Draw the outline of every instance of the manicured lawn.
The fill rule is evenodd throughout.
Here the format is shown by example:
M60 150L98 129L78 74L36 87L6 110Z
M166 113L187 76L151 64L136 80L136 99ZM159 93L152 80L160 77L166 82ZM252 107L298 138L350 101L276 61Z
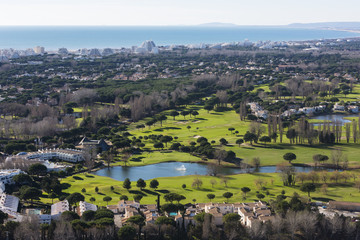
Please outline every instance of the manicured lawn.
M280 144L278 139L277 143L264 145L260 143L252 146L248 144L244 144L240 147L235 144L236 140L243 137L243 135L248 129L250 121L240 121L239 116L235 111L219 112L208 112L196 106L190 106L199 112L198 118L190 118L187 115L185 121L183 116L177 116L175 121L169 115L167 120L163 122L162 128L159 123L149 129L148 127L142 130L134 128L137 124L144 124L148 119L130 125L130 133L135 137L157 134L169 135L173 137L177 136L178 140L173 140L173 142L179 142L186 145L193 141L195 142L199 136L206 137L209 141L216 140L215 147L234 151L239 158L250 161L255 157L259 157L261 161L261 165L276 165L279 163L284 162L283 155L288 152L293 152L298 156L294 163L311 163L313 154L324 154L330 157L332 150L338 147L342 148L348 159L351 166L360 165L360 144L346 144L344 139L341 144L331 145L318 144L313 146L307 145L290 145L288 139L284 135L282 144ZM180 158L187 162L186 153L182 153L181 157L174 152L174 156L163 154L156 154L156 155L144 153L141 157L146 157L142 159L144 164L166 161L176 161ZM145 149L154 150L152 140L142 140L146 144ZM226 146L219 146L219 138L224 138L230 143ZM233 134L227 129L231 127L235 128L240 134ZM345 128L343 131L343 139L345 135ZM168 143L168 147L172 144L173 143ZM192 126L188 130L187 126ZM268 135L266 131L263 135ZM264 124L265 128L268 126Z
M329 158L328 162L331 163L331 155L333 150L340 147L345 155L347 155L349 162L350 166L355 167L360 165L360 145L352 143L346 144L345 143L333 145L328 145L322 144L313 146L307 145L299 145L284 143L286 144L268 144L265 146L261 144L247 145L239 148L237 145L231 146L226 147L226 150L231 150L235 152L237 156L247 161L251 161L255 157L259 157L261 161L261 165L276 165L280 163L284 162L283 155L289 152L296 154L297 158L293 163L313 163L312 157L316 154L320 154L327 155Z
M282 190L285 190L287 196L291 196L294 191L305 197L308 195L299 190L299 184L294 187L285 187L282 183L279 174L275 173L272 174L243 174L227 176L228 182L226 187L222 182L221 178L209 176L187 176L167 178L158 178L159 183L159 187L156 192L148 187L150 180L146 181L148 186L142 191L136 187L136 182L132 182L132 187L130 193L122 187L122 182L117 181L107 177L102 177L90 174L79 174L64 179L60 182L71 185L63 191L70 193L79 192L84 188L86 189L85 197L87 202L92 196L96 199L95 204L102 206L107 204L102 200L106 196L111 196L113 200L109 204L117 204L121 195L127 195L131 201L134 194L140 193L144 195L140 203L147 204L151 204L155 203L157 193L163 196L166 192L175 192L184 195L187 199L181 203L192 202L193 198L198 202L209 202L206 195L212 192L216 196L213 202L223 202L227 200L222 196L224 192L231 192L235 195L228 202L250 202L257 200L256 195L257 190L265 195L266 191L260 190L255 184L255 180L262 179L265 183L264 185L271 195L266 196L264 200L267 201L273 198L280 194ZM334 183L328 183L328 193L325 194L320 191L320 184L315 193L310 193L313 200L321 200L325 201L329 200L350 201L360 201L360 194L358 190L353 187L353 179L348 182L335 185ZM195 178L199 178L204 184L198 189L190 187ZM243 199L241 188L246 186L252 190L247 195L247 200ZM213 178L217 182L212 188L210 182ZM51 203L51 199L43 198L43 202ZM95 193L95 187L99 187L99 192ZM109 186L113 186L115 190L111 191ZM186 188L182 189L182 184L186 184ZM165 202L161 196L161 198L162 204ZM273 185L270 181L273 180Z
M127 163L127 166L138 166L154 164L162 162L168 162L172 161L183 162L204 162L200 158L187 153L172 151L156 151L152 152L145 152L141 154L132 156ZM119 161L110 165L113 166L119 166L119 165L123 166L125 162Z
M153 134L169 135L173 137L178 137L177 141L188 145L192 141L196 141L199 136L206 137L209 141L214 140L218 143L219 138L225 138L230 141L237 139L236 135L231 133L228 128L232 127L241 133L245 133L248 127L249 122L240 121L239 115L235 111L217 112L212 111L209 113L205 110L199 107L192 106L191 109L196 109L199 113L197 118L186 116L185 119L180 114L175 120L169 115L167 120L163 122L163 126L161 127L159 122L154 126L149 129L148 127L142 130L135 129L135 125L144 124L150 119L145 119L139 122L130 125L130 133L135 136L147 136ZM153 142L144 142L147 143L146 147L152 147ZM190 129L186 128L190 125Z

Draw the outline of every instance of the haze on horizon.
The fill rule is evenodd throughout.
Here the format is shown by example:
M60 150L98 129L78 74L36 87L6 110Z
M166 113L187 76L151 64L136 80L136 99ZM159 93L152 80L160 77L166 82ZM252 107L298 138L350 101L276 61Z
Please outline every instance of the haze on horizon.
M360 7L360 0L347 0L340 3L338 0L305 0L301 1L289 0L246 0L225 0L221 1L211 0L175 0L171 1L165 0L84 0L0 0L0 25L6 26L21 25L125 25L131 26L136 25L194 25L212 22L232 23L239 25L285 25L293 23L332 22L351 22L360 21L360 16L357 11Z

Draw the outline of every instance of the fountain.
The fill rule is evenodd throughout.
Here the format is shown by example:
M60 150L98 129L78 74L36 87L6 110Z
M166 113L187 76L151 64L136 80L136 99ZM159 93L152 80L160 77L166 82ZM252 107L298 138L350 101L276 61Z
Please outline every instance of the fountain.
M175 169L178 171L186 171L186 167L183 165L180 167Z

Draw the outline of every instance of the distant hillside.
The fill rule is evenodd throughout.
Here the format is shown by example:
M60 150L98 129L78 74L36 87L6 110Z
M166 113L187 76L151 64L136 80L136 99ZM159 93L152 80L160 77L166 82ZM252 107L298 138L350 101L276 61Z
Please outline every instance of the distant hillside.
M360 22L324 22L322 23L297 23L289 24L288 27L301 28L313 28L330 29L334 29L353 30L360 30Z

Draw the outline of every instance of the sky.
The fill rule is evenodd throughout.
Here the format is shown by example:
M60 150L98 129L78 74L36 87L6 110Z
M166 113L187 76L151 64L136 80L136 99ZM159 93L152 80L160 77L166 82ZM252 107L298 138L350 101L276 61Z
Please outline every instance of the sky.
M231 23L241 25L284 25L292 23L334 22L360 21L360 15L358 11L360 7L360 0L249 0L144 0L0 0L0 25L143 25L194 25L214 22Z

